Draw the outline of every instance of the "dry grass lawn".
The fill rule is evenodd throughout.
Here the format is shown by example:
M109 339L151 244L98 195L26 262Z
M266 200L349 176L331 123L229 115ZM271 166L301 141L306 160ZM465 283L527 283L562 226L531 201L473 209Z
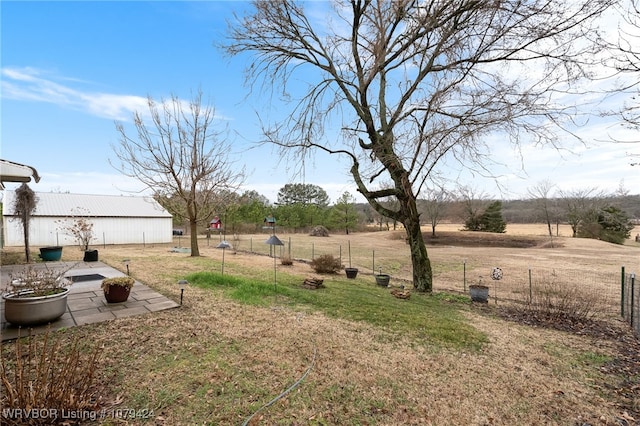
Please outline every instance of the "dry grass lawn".
M480 349L454 349L398 334L394 328L331 317L311 308L287 306L276 298L264 306L252 306L230 300L220 291L188 287L182 308L82 327L61 334L78 334L105 347L98 374L100 403L104 406L153 410L149 419L105 419L102 424L213 425L263 424L268 425L603 425L640 424L639 360L624 350L623 344L638 350L637 340L615 316L603 319L595 332L574 332L529 325L503 319L501 308L507 304L470 305L451 295L451 304L461 311L464 319L487 337ZM600 269L619 273L620 265L638 271L640 244L617 246L597 241L567 238L566 228L550 247L543 227L509 225L505 238L524 238L533 241L531 248L513 248L506 244L455 246L458 225L440 226L442 241L428 247L435 273L435 290L460 289L461 262L482 270L498 264L503 268ZM290 246L295 259L339 250L346 265L351 246L351 262L361 270L357 280L374 285L371 272L379 267L392 274L396 286L411 278L408 251L401 234L387 231L313 238L303 235L279 235ZM130 259L132 276L169 297L180 300L176 281L192 272L221 269L222 251L214 248L218 238L200 241L201 258L170 251L170 246L138 246L98 247L101 261L123 270L122 259ZM240 251L225 250L224 274L254 277L268 282L274 280L274 259L245 251L265 251L266 235L227 237ZM296 260L292 266L276 265L278 274L304 277L315 275L307 264ZM259 409L302 378L295 388L270 406ZM77 251L65 248L65 259L81 258ZM343 276L324 276L326 286ZM182 238L179 245L188 245L188 239ZM381 298L387 296L386 290L380 289ZM412 298L434 296L414 294Z

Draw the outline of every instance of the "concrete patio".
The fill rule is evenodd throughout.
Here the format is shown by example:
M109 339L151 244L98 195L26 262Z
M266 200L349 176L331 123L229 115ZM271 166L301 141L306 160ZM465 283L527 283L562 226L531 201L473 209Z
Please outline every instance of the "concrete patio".
M106 302L101 287L102 278L121 276L125 274L101 262L47 262L34 264L34 268L42 268L69 269L64 276L73 282L70 287L66 313L58 320L50 324L52 330L112 320L118 318L139 315L178 307L179 304L156 292L138 281L133 286L128 301L121 303L110 304ZM44 331L50 326L46 324L27 328L21 328L6 322L4 314L4 299L0 306L0 330L3 341L9 340L28 335L30 329L36 334ZM3 265L0 274L0 289L4 292L12 274L19 269L23 269L25 265Z

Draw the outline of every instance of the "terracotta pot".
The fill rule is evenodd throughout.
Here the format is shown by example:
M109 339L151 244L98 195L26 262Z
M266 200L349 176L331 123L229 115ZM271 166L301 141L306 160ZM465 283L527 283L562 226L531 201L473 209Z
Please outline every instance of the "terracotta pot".
M107 289L104 290L104 294L105 298L108 303L121 303L127 301L130 293L130 288L118 285L109 285Z

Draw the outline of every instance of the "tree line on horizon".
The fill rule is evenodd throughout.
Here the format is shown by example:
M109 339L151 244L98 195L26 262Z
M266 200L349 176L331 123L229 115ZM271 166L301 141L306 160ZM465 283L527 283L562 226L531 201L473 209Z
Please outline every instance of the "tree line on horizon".
M442 222L462 223L466 231L505 232L509 223L542 223L547 224L550 236L557 235L559 224L571 225L574 237L585 237L602 239L613 242L620 242L629 237L629 232L635 223L640 223L640 195L631 195L623 193L607 194L593 190L581 190L565 192L544 198L530 193L530 198L515 200L496 200L466 188L462 188L456 193L431 193L431 198L419 198L417 202L423 225L431 225L432 235L436 235L437 225ZM375 229L380 230L401 229L401 224L379 214L367 203L356 203L354 197L347 191L332 204L326 191L320 186L312 184L293 183L284 185L279 191L277 201L273 203L265 196L251 189L240 194L228 190L217 195L216 204L207 209L213 213L200 224L199 233L204 233L215 215L222 221L224 232L231 234L260 232L272 225L264 223L267 217L274 217L277 228L289 232L309 232L314 226L322 226L333 232L345 233ZM176 209L176 200L165 197L155 197L160 203L173 213L175 226L182 227L186 219L186 213Z

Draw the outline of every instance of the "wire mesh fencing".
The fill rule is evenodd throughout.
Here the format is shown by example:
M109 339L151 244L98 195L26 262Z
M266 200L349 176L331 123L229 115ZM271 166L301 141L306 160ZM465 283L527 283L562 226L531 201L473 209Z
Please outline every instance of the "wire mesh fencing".
M498 268L488 266L479 266L471 267L463 264L461 277L459 271L447 273L439 279L433 278L437 289L467 292L469 286L479 284L489 287L490 297L491 302L497 303L501 300L506 300L528 304L537 303L545 303L551 306L555 304L559 308L567 305L574 300L579 298L582 302L589 304L599 312L619 315L620 311L621 276L619 271L564 267L549 269L541 267L516 268L518 267ZM500 269L500 274L494 274L495 269Z
M610 266L587 267L570 262L557 264L552 267L544 263L534 264L527 267L525 262L521 265L502 265L498 274L486 258L477 256L473 262L457 257L441 258L433 262L433 291L450 291L467 294L470 286L478 283L489 287L489 303L512 302L527 304L544 304L552 310L588 308L611 317L621 315L622 279L620 267ZM329 254L340 259L344 267L357 267L362 275L383 273L392 275L391 285L412 285L412 270L408 250L385 250L364 245L360 242L357 246L344 239L320 238L311 242L291 236L281 236L283 246L272 246L266 243L270 235L243 238L227 237L235 249L265 255L310 261L319 256ZM640 322L638 294L640 288L636 288L636 297L634 321ZM632 309L630 304L627 311L630 316Z
M640 333L640 286L636 279L636 273L625 273L624 269L622 274L623 278L621 301L620 311L623 318L639 335Z

